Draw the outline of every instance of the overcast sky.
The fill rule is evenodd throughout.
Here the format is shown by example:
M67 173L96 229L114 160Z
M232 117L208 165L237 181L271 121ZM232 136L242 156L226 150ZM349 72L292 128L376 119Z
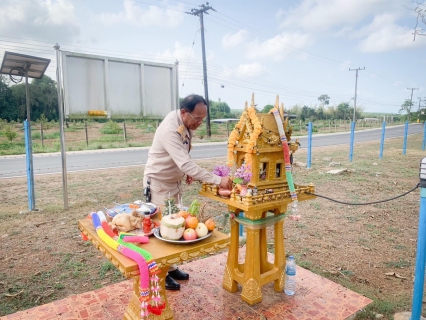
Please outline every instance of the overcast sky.
M314 107L319 105L318 97L324 93L331 97L330 104L336 105L342 102L354 102L356 72L348 69L366 68L359 72L357 105L370 112L398 112L405 99L410 99L411 91L406 88L420 88L413 93L413 103L418 107L419 97L426 100L426 36L419 36L413 41L413 30L416 20L413 3L408 0L270 0L266 1L214 0L209 3L217 12L210 10L204 20L209 92L210 99L226 101L233 109L241 109L254 91L256 103L261 107L274 103L277 93L287 108L296 104ZM56 60L53 45L58 42L63 50L170 63L179 62L179 87L181 98L192 93L204 94L200 26L198 17L185 13L203 3L194 1L158 0L0 0L0 58L5 50L53 59L46 74L55 79Z

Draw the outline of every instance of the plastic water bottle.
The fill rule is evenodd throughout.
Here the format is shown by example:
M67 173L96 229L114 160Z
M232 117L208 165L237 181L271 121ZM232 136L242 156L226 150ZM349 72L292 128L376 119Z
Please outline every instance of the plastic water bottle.
M286 262L285 272L286 274L285 282L285 286L284 290L286 294L291 296L295 294L296 284L296 264L293 256L289 256L289 257Z

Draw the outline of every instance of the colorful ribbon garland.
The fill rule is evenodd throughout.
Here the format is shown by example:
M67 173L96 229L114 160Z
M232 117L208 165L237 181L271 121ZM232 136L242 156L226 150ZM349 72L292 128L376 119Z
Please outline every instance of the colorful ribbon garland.
M162 303L158 281L159 281L158 276L159 270L151 255L146 251L132 244L124 242L121 237L128 236L125 234L118 236L113 232L108 224L104 212L100 211L96 213L92 213L92 220L96 231L101 240L105 242L109 246L129 258L133 260L138 264L140 275L140 289L141 315L141 319L148 319L150 312L157 315L160 315L165 307L165 302ZM149 283L151 280L151 298L149 297L150 289Z
M279 132L283 150L285 166L286 177L289 188L292 201L297 201L297 194L295 190L294 183L291 171L290 155L290 151L284 130L282 120L280 116L279 111L277 107L275 107L269 112L273 113Z

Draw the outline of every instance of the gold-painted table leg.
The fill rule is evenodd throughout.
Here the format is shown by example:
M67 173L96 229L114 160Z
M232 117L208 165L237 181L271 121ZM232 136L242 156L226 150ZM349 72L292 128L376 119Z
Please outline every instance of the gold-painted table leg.
M261 230L247 229L246 255L244 271L244 282L242 285L242 299L251 305L255 304L262 301L261 281L260 276L260 236Z
M233 219L231 219L231 235L230 246L227 259L227 263L225 269L223 281L222 285L224 289L228 290L230 292L236 292L238 288L238 282L234 280L234 276L237 269L238 271L238 260L239 238L239 232L238 234L239 224Z
M274 229L275 237L274 241L275 251L274 265L279 275L278 279L274 281L274 290L277 292L282 292L284 289L285 279L284 275L285 259L284 235L283 229L284 225L284 221L279 221L281 222L276 223Z
M140 320L140 312L139 289L139 281L140 277L136 275L133 279L133 292L128 306L124 315L124 320ZM157 320L169 320L174 319L174 315L169 305L167 298L165 287L165 278L167 274L169 268L168 266L159 270L161 270L159 275L160 287L160 293L163 298L166 306L161 315L150 315L148 319Z

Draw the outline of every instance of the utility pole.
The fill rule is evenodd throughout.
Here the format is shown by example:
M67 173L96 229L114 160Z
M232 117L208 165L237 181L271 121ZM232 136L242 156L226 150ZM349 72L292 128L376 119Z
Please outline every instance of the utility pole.
M355 89L354 104L353 119L354 124L356 120L356 108L357 92L357 87L358 71L361 70L365 70L365 66L364 68L350 69L349 67L349 71L356 71L356 74Z
M206 11L210 10L217 11L210 6L208 1L205 6L203 3L200 7L202 9L191 9L191 12L187 12L185 13L200 17L201 38L202 42L202 49L203 65L204 83L205 99L207 104L207 108L206 131L207 135L210 139L211 136L210 119L209 96L208 98L208 84L207 79L206 60L205 45L204 34L204 28L203 15L209 13Z
M406 89L411 90L410 106L410 112L408 112L408 118L409 122L411 118L411 108L413 104L412 105L413 92L414 90L418 90L420 88L408 88Z

